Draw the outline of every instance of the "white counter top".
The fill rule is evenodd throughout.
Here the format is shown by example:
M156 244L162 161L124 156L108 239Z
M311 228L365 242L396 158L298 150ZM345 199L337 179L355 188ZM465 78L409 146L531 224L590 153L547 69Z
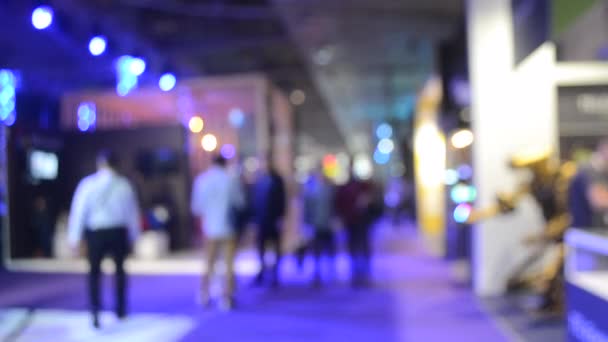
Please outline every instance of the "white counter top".
M567 231L565 237L565 241L568 246L571 247L608 256L608 229L586 230L572 228Z
M572 284L607 301L608 301L608 271L599 271L597 272L583 272L577 273L569 277L567 281Z
M568 282L608 301L608 269L605 269L606 264L605 260L599 260L591 269L579 270L577 258L581 257L590 258L604 259L608 258L608 229L592 229L586 230L570 228L565 236L565 242L567 247L565 265L565 277Z

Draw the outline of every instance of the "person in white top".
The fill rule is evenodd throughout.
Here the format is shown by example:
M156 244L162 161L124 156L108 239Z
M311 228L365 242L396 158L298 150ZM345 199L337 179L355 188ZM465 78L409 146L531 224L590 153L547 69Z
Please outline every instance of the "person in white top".
M226 268L226 284L220 306L224 309L231 309L233 305L234 283L234 261L236 249L235 210L243 206L245 200L237 178L227 170L227 161L221 156L216 156L213 161L213 165L205 172L201 174L195 179L193 187L191 207L193 214L201 218L202 229L207 239L206 252L207 275L202 277L201 296L204 304L208 305L210 301L210 280L214 276L215 266L220 250L224 249Z
M115 274L116 282L116 313L119 318L124 318L126 314L126 274L124 268L124 262L129 251L131 243L135 241L141 229L140 224L139 208L136 195L129 181L115 171L116 159L113 153L109 151L102 151L97 158L97 172L84 178L78 185L74 195L68 221L68 239L70 245L75 251L79 246L83 237L86 237L89 268L89 293L94 327L99 328L98 313L100 309L100 289L101 261L106 254L111 254L114 260L116 268Z

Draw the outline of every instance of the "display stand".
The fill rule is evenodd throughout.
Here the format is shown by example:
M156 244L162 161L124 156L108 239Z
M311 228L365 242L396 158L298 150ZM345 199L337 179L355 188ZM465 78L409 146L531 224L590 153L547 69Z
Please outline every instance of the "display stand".
M608 341L608 229L591 229L587 230L577 229L570 229L566 235L567 255L565 263L566 292L568 337L568 341Z

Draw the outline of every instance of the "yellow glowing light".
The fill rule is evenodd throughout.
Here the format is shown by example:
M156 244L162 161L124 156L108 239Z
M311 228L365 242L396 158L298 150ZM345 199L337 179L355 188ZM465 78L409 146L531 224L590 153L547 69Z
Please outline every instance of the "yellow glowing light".
M192 133L199 133L203 130L204 126L204 122L203 119L197 116L193 117L192 117L189 122L189 127Z
M212 152L213 151L217 148L218 142L216 137L212 134L208 134L203 137L201 141L201 145L204 150L208 152Z
M474 136L471 130L465 129L459 131L452 135L451 140L452 146L458 149L462 149L467 147L471 145L474 141Z
M445 140L442 134L436 126L432 124L425 124L418 128L415 134L415 150L418 166L419 180L421 185L425 187L433 187L443 185L445 180L445 157L446 153Z

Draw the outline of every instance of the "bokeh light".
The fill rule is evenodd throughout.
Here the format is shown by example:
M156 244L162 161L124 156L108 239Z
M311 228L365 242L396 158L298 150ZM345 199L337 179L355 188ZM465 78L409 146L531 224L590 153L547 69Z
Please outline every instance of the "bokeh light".
M11 70L5 69L0 69L0 121L9 126L15 123L16 119L16 93L17 79L15 75Z
M328 155L325 155L322 161L323 167L323 171L326 176L332 179L336 179L334 178L337 177L339 170L339 166L338 161L335 155L331 154L326 154Z
M193 116L189 121L189 128L192 133L199 133L203 130L204 126L204 122L203 119L197 116Z
M453 202L458 204L470 202L474 202L477 197L477 192L474 186L463 184L457 184L452 188L450 192L450 196Z
M32 24L36 29L41 30L48 29L46 28L50 27L53 21L54 13L52 8L48 6L40 6L35 9L32 13L31 21L32 19Z
M90 40L89 45L89 52L94 56L99 56L103 54L106 50L107 46L107 42L105 37L101 36L95 36Z
M231 159L235 157L236 153L236 148L231 144L224 144L220 150L220 153L223 157L227 159Z
M375 162L380 165L384 165L388 163L389 162L391 157L390 154L384 153L378 150L377 149L374 153L373 157Z
M172 90L175 86L177 81L175 75L174 75L170 73L165 73L160 77L159 82L159 87L161 90L166 92Z
M472 209L471 205L464 203L459 205L454 209L453 216L454 220L458 223L466 223L469 218L471 214L472 210Z
M137 87L138 81L138 75L134 74L132 66L135 59L131 56L127 55L123 55L117 59L115 64L117 76L117 84L116 91L119 96L124 96L128 95L131 91Z
M305 102L306 98L306 96L305 92L299 89L295 89L297 90L292 91L289 98L292 104L297 106L301 105Z
M370 179L373 174L373 165L368 155L364 154L359 154L354 157L353 166L353 171L354 175L360 179L365 180Z
M234 108L230 110L229 115L229 120L230 124L234 127L239 128L243 126L245 121L245 115L241 108Z
M377 150L381 153L385 154L389 154L393 152L394 148L394 144L392 140L387 138L382 138L378 143L378 145Z
M80 103L77 111L78 119L78 127L82 132L95 128L96 124L96 107L95 103L89 102Z
M386 123L382 123L377 127L376 131L376 135L378 139L387 139L392 137L393 131L392 127L388 124Z
M137 57L133 57L130 61L129 68L130 72L134 75L136 76L140 76L145 72L146 68L146 62L141 58Z
M462 149L467 147L471 145L474 141L474 136L471 130L467 129L463 129L453 134L451 138L451 142L453 147L458 149Z
M212 134L208 134L204 136L203 137L201 141L201 145L204 150L208 152L212 152L213 151L217 148L218 142L216 137Z
M470 165L466 164L464 164L459 166L457 171L461 180L470 180L473 176L473 169Z
M445 184L451 186L456 184L459 180L460 179L458 171L457 171L453 169L447 169L445 172Z

